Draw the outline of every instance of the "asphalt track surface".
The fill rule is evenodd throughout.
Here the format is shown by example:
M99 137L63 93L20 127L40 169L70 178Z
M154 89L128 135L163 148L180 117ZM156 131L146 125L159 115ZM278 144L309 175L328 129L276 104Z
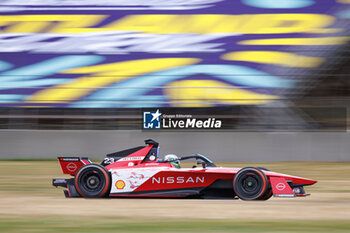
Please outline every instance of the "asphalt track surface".
M38 216L37 217L53 216L57 217L82 216L96 218L100 218L113 216L117 218L154 219L226 219L275 220L350 220L350 200L349 195L340 194L336 195L327 193L323 194L315 194L307 198L291 199L279 199L275 198L265 202L249 202L238 200L193 200L165 199L93 199L66 199L62 196L58 197L23 196L15 197L8 197L4 196L0 197L0 216L12 216L18 218Z

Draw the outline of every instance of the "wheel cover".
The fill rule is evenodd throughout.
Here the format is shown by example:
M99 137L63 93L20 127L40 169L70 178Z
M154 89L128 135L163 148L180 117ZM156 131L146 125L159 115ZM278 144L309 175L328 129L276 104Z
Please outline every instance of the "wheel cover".
M255 175L256 174L247 174L241 181L242 191L244 191L246 193L255 193L259 187L259 182Z
M99 174L95 171L94 171L87 172L82 174L81 177L81 184L83 188L89 192L97 192L103 189L104 182L101 181L101 175L103 175L104 174Z

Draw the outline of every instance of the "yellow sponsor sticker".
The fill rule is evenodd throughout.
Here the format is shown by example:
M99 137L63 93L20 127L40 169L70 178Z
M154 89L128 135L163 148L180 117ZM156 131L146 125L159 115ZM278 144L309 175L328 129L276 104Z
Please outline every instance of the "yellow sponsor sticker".
M115 184L116 188L119 189L124 189L125 185L125 182L122 180L118 180Z

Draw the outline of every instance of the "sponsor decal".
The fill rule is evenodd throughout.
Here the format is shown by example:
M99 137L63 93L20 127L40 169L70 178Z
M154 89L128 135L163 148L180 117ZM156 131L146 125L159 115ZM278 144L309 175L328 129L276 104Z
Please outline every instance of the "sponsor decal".
M117 161L129 161L142 160L145 158L143 157L127 157L123 158Z
M156 159L157 158L153 155L152 155L148 158L152 161Z
M122 180L118 180L115 184L115 185L117 188L118 189L124 189L125 185L125 182Z
M78 158L70 158L64 157L66 158L61 158L60 161L80 161L80 159Z
M293 188L293 192L296 194L301 194L302 192L301 188L297 187L295 188Z
M280 191L284 190L286 186L284 186L286 185L282 183L278 183L276 186L276 189Z
M133 162L129 162L128 165L129 166L133 166L135 164Z
M145 166L158 166L161 164L157 163L145 163Z
M77 169L77 165L74 163L68 163L66 167L68 171L73 172Z
M205 179L204 177L183 177L179 176L177 177L152 177L152 184L169 184L173 183L178 184L185 183L204 183Z
M295 197L295 194L274 194L275 197Z
M67 181L64 179L54 179L54 181L52 181L56 184L57 183L63 183Z

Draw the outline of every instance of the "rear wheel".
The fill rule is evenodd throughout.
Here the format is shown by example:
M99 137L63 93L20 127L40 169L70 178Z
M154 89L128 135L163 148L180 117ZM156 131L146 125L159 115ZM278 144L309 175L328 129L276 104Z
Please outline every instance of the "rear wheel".
M110 189L110 176L106 168L100 165L96 164L87 164L80 168L77 173L75 177L75 186L79 194L84 197L88 197L92 198L99 197L103 197L107 195Z
M240 199L245 200L265 200L268 196L268 181L266 176L260 169L252 167L247 167L242 169L235 175L234 182L234 190L236 194Z

